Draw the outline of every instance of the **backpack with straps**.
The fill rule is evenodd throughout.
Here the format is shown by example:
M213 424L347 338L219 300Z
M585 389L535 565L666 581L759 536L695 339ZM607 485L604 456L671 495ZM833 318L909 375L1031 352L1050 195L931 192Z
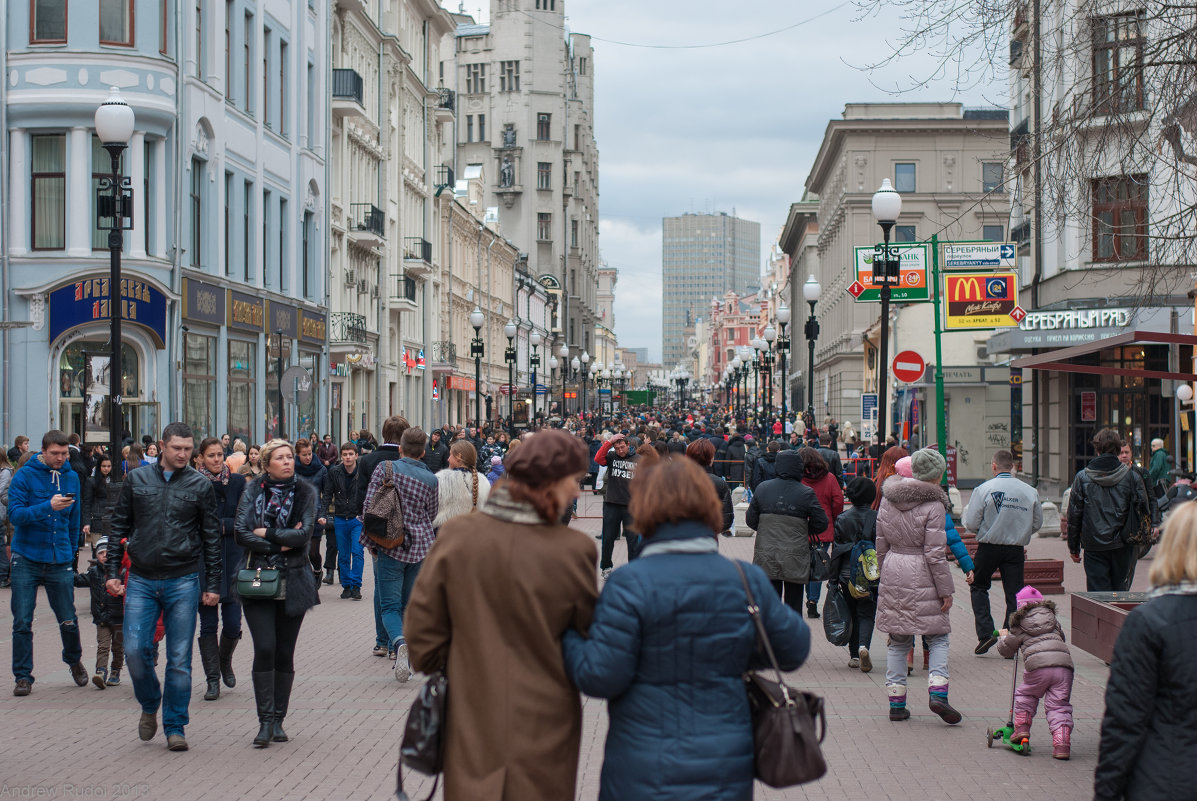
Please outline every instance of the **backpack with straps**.
M853 545L849 558L850 571L847 589L850 595L857 600L871 597L877 590L879 583L879 569L875 544L872 536L875 523L875 517L867 526L864 537Z
M371 499L369 507L364 510L362 530L373 543L384 550L392 550L403 545L405 538L405 532L402 505L398 488L394 480L393 461L388 460L383 463L384 471L384 482Z

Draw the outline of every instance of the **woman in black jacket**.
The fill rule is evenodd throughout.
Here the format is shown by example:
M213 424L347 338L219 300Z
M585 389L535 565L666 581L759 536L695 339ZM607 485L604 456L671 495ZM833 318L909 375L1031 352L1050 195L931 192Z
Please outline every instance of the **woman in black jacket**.
M832 559L832 575L838 580L849 611L849 668L857 668L866 673L871 672L872 664L869 652L876 613L876 592L871 592L869 597L857 598L849 591L853 567L851 556L855 544L862 541L875 542L877 512L871 508L875 495L875 488L871 480L860 475L849 482L845 495L851 505L835 520Z
M1179 798L1192 798L1190 765L1197 750L1197 641L1191 635L1197 624L1197 503L1186 503L1174 510L1168 520L1149 574L1151 589L1148 600L1129 612L1116 642L1106 693L1095 782L1094 801L1173 801Z
M712 467L715 454L715 446L707 439L699 439L687 446L685 453L687 457L693 460L707 472L711 479L721 504L722 522L723 527L720 533L729 534L734 520L734 510L730 490L725 479L712 473Z
M214 700L219 697L221 678L230 689L237 683L232 667L232 657L242 635L242 608L233 591L236 573L245 564L245 552L235 539L234 526L238 505L246 485L246 477L230 471L225 462L224 450L221 440L208 436L200 444L196 469L212 482L217 504L217 514L222 523L222 562L223 572L219 607L200 605L199 610L200 625L198 643L207 685L203 700ZM218 620L222 621L218 638Z
M299 631L306 611L319 602L308 556L308 547L314 530L317 501L315 490L306 482L297 480L294 468L295 456L291 443L277 438L263 446L259 457L265 473L248 483L238 507L235 528L236 541L248 549L247 568L278 569L282 579L279 593L271 599L241 597L245 619L249 627L254 646L253 681L260 729L253 741L254 747L266 747L271 742L286 742L288 738L281 725L286 715L295 675L294 653Z
M106 534L104 523L111 518L112 508L117 498L109 496L109 485L111 481L112 462L108 456L102 456L97 459L91 475L81 479L82 491L82 504L81 511L82 531L88 541L94 544L100 537Z

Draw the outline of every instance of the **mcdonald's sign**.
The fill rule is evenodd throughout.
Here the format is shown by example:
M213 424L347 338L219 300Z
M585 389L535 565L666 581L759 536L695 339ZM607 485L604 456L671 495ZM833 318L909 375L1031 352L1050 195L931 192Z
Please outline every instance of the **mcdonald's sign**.
M1018 306L1018 278L1015 272L989 272L985 273L948 273L944 275L945 329L949 330L984 329L1015 326L1019 323L1014 314Z

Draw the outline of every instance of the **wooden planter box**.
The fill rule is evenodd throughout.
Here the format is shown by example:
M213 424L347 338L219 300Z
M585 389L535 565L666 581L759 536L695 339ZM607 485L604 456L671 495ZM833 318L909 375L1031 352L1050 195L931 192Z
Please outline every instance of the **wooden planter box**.
M1115 643L1123 623L1132 608L1146 600L1146 594L1141 592L1089 592L1072 594L1071 613L1071 628L1072 644L1108 664L1112 661Z

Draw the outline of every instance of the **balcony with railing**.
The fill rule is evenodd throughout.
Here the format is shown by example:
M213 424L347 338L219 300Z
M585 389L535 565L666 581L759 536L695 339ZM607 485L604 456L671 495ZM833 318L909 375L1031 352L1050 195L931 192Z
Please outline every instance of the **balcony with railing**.
M392 310L414 312L418 310L418 289L415 280L406 276L398 275L390 277L389 286L389 304Z
M456 100L455 91L443 87L437 90L438 94L434 111L436 122L448 122L453 120L455 116Z
M364 82L362 76L353 69L341 68L332 69L332 111L335 118L354 117L368 119L364 105Z
M329 313L328 323L329 341L333 344L354 344L363 345L367 344L366 316L357 313L343 312Z
M418 276L426 275L431 272L432 252L432 244L421 237L405 237L403 255L406 271Z
M444 165L436 166L435 173L435 184L438 189L447 187L452 190L455 186L455 173L451 166Z
M349 212L346 222L346 226L352 241L366 247L380 247L385 244L385 216L382 210L370 203L350 203Z
M450 341L434 341L431 349L432 361L431 366L433 371L437 373L452 373L456 368L456 344Z

